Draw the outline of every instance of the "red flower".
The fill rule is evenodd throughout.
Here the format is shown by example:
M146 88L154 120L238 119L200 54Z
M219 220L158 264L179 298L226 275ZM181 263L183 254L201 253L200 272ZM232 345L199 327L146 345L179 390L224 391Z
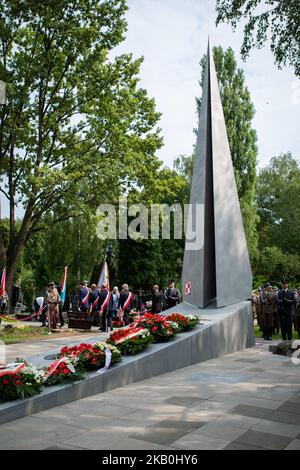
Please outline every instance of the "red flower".
M152 327L152 331L156 331L158 328L159 327L156 326Z
M2 382L3 385L8 385L9 384L9 380L5 379L3 379Z
M64 375L68 375L70 373L69 369L65 368L62 370L62 372Z

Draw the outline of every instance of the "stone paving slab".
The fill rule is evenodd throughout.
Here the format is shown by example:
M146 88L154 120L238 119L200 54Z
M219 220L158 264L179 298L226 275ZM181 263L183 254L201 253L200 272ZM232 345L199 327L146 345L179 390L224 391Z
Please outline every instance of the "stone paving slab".
M288 446L292 440L292 439L284 436L280 436L268 433L264 433L259 431L255 431L251 430L246 432L237 438L236 441L244 444L259 447L266 449L281 450Z
M216 450L300 450L300 366L293 368L294 381L288 380L286 361L280 361L273 355L268 354L264 342L257 341L258 345L254 348L164 374L158 377L152 378L47 410L0 426L0 449L106 449L133 450L137 449L170 450L174 449L199 450L211 449ZM256 359L254 367L254 362L242 361L243 357ZM242 369L230 368L230 363L238 364ZM253 370L249 373L249 369L257 367L265 372Z

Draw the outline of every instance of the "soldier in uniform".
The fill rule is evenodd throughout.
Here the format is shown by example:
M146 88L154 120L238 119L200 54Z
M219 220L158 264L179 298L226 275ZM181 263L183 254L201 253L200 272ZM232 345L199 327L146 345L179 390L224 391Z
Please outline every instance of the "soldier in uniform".
M279 291L278 287L274 287L273 290L275 297L275 305L273 321L273 330L274 334L279 334L280 329L278 311L278 291Z
M180 295L179 291L175 286L175 281L171 279L168 284L168 288L165 291L164 296L166 303L166 308L168 309L176 306L180 301Z
M87 286L87 281L82 281L84 282L80 282L80 286L78 292L78 316L80 316L80 312L84 314L84 319L88 319L89 313L89 297L90 291Z
M266 283L264 287L264 291L261 296L261 305L262 323L264 339L267 340L272 340L273 325L275 306L275 295L273 291L272 287L270 283Z
M259 327L260 331L262 331L262 327L261 308L261 295L263 291L264 290L260 287L259 287L254 295L252 299L254 305L255 315L256 313L257 324Z
M52 282L48 284L48 288L46 291L46 299L45 299L48 309L47 307L48 313L48 325L50 321L50 324L51 329L56 329L57 325L58 306L60 302L60 296L57 289L56 288L54 282Z
M293 310L293 306L295 302L295 297L293 291L288 289L289 280L286 278L282 278L282 288L278 292L278 313L280 326L281 330L282 340L292 340L292 326Z
M300 337L300 287L297 288L297 293L295 297L294 312L294 327L295 331L297 331L299 339Z

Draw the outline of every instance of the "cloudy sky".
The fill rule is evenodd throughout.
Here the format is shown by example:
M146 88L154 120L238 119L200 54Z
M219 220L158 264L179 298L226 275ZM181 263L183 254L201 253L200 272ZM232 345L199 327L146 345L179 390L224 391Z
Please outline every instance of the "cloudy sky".
M215 0L128 0L129 9L127 13L128 29L126 41L118 48L118 52L133 52L135 57L145 56L141 71L141 85L148 90L149 96L154 97L159 111L163 114L160 124L164 138L165 145L158 155L168 166L172 166L173 159L180 154L191 154L195 140L193 129L197 123L195 97L199 95L199 60L206 51L208 34L213 45L221 45L225 48L231 46L235 52L238 64L245 72L246 84L249 88L256 111L253 125L258 134L259 158L259 167L265 166L273 156L290 150L296 158L300 158L300 81L296 80L291 67L280 71L274 64L274 58L268 47L253 51L246 63L241 60L240 51L243 35L242 26L234 34L228 25L215 26Z

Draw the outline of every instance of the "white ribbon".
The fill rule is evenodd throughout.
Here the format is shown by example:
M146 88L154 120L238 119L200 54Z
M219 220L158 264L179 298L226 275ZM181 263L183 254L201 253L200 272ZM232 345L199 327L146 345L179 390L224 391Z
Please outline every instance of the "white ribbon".
M105 357L106 355L105 362L105 366L97 371L97 373L102 374L106 372L109 368L110 367L112 354L110 348L106 348L105 351Z

